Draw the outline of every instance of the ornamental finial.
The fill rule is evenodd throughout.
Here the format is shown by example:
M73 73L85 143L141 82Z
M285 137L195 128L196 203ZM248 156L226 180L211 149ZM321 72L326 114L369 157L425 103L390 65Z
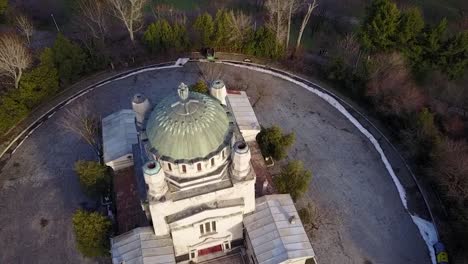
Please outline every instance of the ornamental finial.
M188 86L183 83L181 83L178 88L178 94L181 99L181 101L185 102L188 99L189 95L189 90Z

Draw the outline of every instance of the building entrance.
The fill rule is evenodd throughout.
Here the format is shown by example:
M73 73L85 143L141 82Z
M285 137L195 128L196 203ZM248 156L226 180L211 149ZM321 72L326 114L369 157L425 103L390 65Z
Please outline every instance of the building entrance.
M198 256L202 256L218 252L222 251L222 245L216 245L211 247L199 250L198 251Z

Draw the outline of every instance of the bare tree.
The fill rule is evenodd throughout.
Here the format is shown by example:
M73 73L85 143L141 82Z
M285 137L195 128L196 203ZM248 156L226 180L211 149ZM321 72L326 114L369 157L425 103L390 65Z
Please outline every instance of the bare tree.
M198 64L197 64L199 69L199 73L201 77L207 83L211 85L212 81L223 79L225 73L224 73L222 65L215 63L200 63Z
M142 19L143 21L143 8L148 0L106 0L109 4L113 11L114 16L118 19L122 21L126 28L129 34L131 41L134 42L134 33L140 30L143 26Z
M282 0L266 0L265 5L268 12L268 16L267 27L275 33L276 39L279 44L284 44L287 34L287 26L289 7L289 1L291 0L286 1Z
M106 6L104 0L79 0L77 3L78 10L80 15L78 21L79 25L85 28L88 34L97 39L103 39L107 31L108 27L106 13Z
M231 34L230 39L231 42L235 42L237 41L241 43L243 42L248 35L248 30L251 28L252 24L252 18L249 16L240 11L236 12L235 13L232 9L229 13L230 17L231 29L232 27L233 31Z
M20 15L16 17L16 24L18 28L18 29L22 34L26 36L28 43L29 44L34 31L34 27L31 20L29 18L24 15Z
M100 118L94 112L90 110L87 103L80 103L71 109L67 109L64 116L58 121L58 124L67 131L73 133L78 136L89 145L91 146L98 157L101 158L102 150L101 129L100 122Z
M287 0L288 8L288 18L286 44L286 49L288 49L290 40L290 34L291 30L292 18L293 14L298 10L300 5L299 1L302 1L300 0Z
M0 74L7 76L14 79L15 88L19 88L19 83L21 79L23 71L31 65L32 61L31 56L22 39L15 35L8 34L0 37Z
M303 33L307 25L313 10L319 5L315 2L318 0L313 0L313 2L311 3L307 3L307 11L302 22L299 32L295 49L293 55L298 50L300 46Z
M399 115L403 113L410 113L419 111L424 106L426 99L424 94L418 86L412 81L411 73L403 57L396 52L391 54L379 54L375 55L373 61L374 69L370 75L370 79L367 85L367 95L371 97L376 106L382 113L390 115Z

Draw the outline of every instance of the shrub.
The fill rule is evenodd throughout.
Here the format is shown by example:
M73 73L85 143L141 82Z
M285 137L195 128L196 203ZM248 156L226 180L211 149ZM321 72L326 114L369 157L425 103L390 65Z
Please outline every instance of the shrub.
M288 148L294 144L295 138L295 134L293 133L287 134L283 134L281 128L277 126L273 126L269 128L262 128L260 132L257 136L257 142L259 143L260 147L262 153L265 157L270 156L277 160L283 159L287 154Z
M77 244L78 249L85 257L92 257L105 256L109 254L109 234L112 224L108 218L96 212L87 212L79 209L73 216L72 220Z
M58 72L53 62L53 53L51 49L47 48L41 53L40 60L41 60L40 64L29 72L25 73L20 84L19 94L22 101L30 110L39 104L45 99L50 97L57 93L59 86Z
M204 94L209 94L209 89L205 81L200 79L201 80L197 81L194 85L193 84L190 88L191 91Z
M425 103L425 97L421 90L412 79L411 73L408 69L404 58L398 53L390 54L379 54L373 57L374 65L367 87L366 95L370 96L376 108L382 113L386 115L392 115L399 116L421 110Z
M431 162L431 158L441 141L440 132L435 123L434 116L427 108L423 108L417 115L410 120L411 126L407 129L401 132L405 145L408 149L410 154L415 162L422 167L426 167Z
M303 193L307 191L310 181L312 176L310 172L304 169L302 162L294 160L289 162L282 170L279 176L274 178L274 182L275 186L279 193L289 193L295 202Z
M18 122L25 117L26 117L29 112L28 108L20 99L19 90L12 90L5 94L0 98L0 131L2 134L5 133Z
M75 163L75 171L79 178L80 184L84 190L86 194L92 197L98 196L107 192L111 181L109 173L107 166L106 166L94 161L86 161L80 160Z

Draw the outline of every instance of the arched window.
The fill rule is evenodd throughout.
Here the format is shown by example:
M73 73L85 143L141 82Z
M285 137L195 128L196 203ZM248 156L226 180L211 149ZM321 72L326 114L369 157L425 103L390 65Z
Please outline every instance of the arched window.
M170 163L167 163L168 169L170 171L172 171L172 167Z
M222 158L224 161L225 157L225 150L223 150L222 153Z
M198 163L197 166L197 170L200 171L202 170L202 166L201 163Z
M182 165L182 172L185 173L187 172L186 167L186 165Z
M214 166L215 164L214 158L211 158L211 166Z

